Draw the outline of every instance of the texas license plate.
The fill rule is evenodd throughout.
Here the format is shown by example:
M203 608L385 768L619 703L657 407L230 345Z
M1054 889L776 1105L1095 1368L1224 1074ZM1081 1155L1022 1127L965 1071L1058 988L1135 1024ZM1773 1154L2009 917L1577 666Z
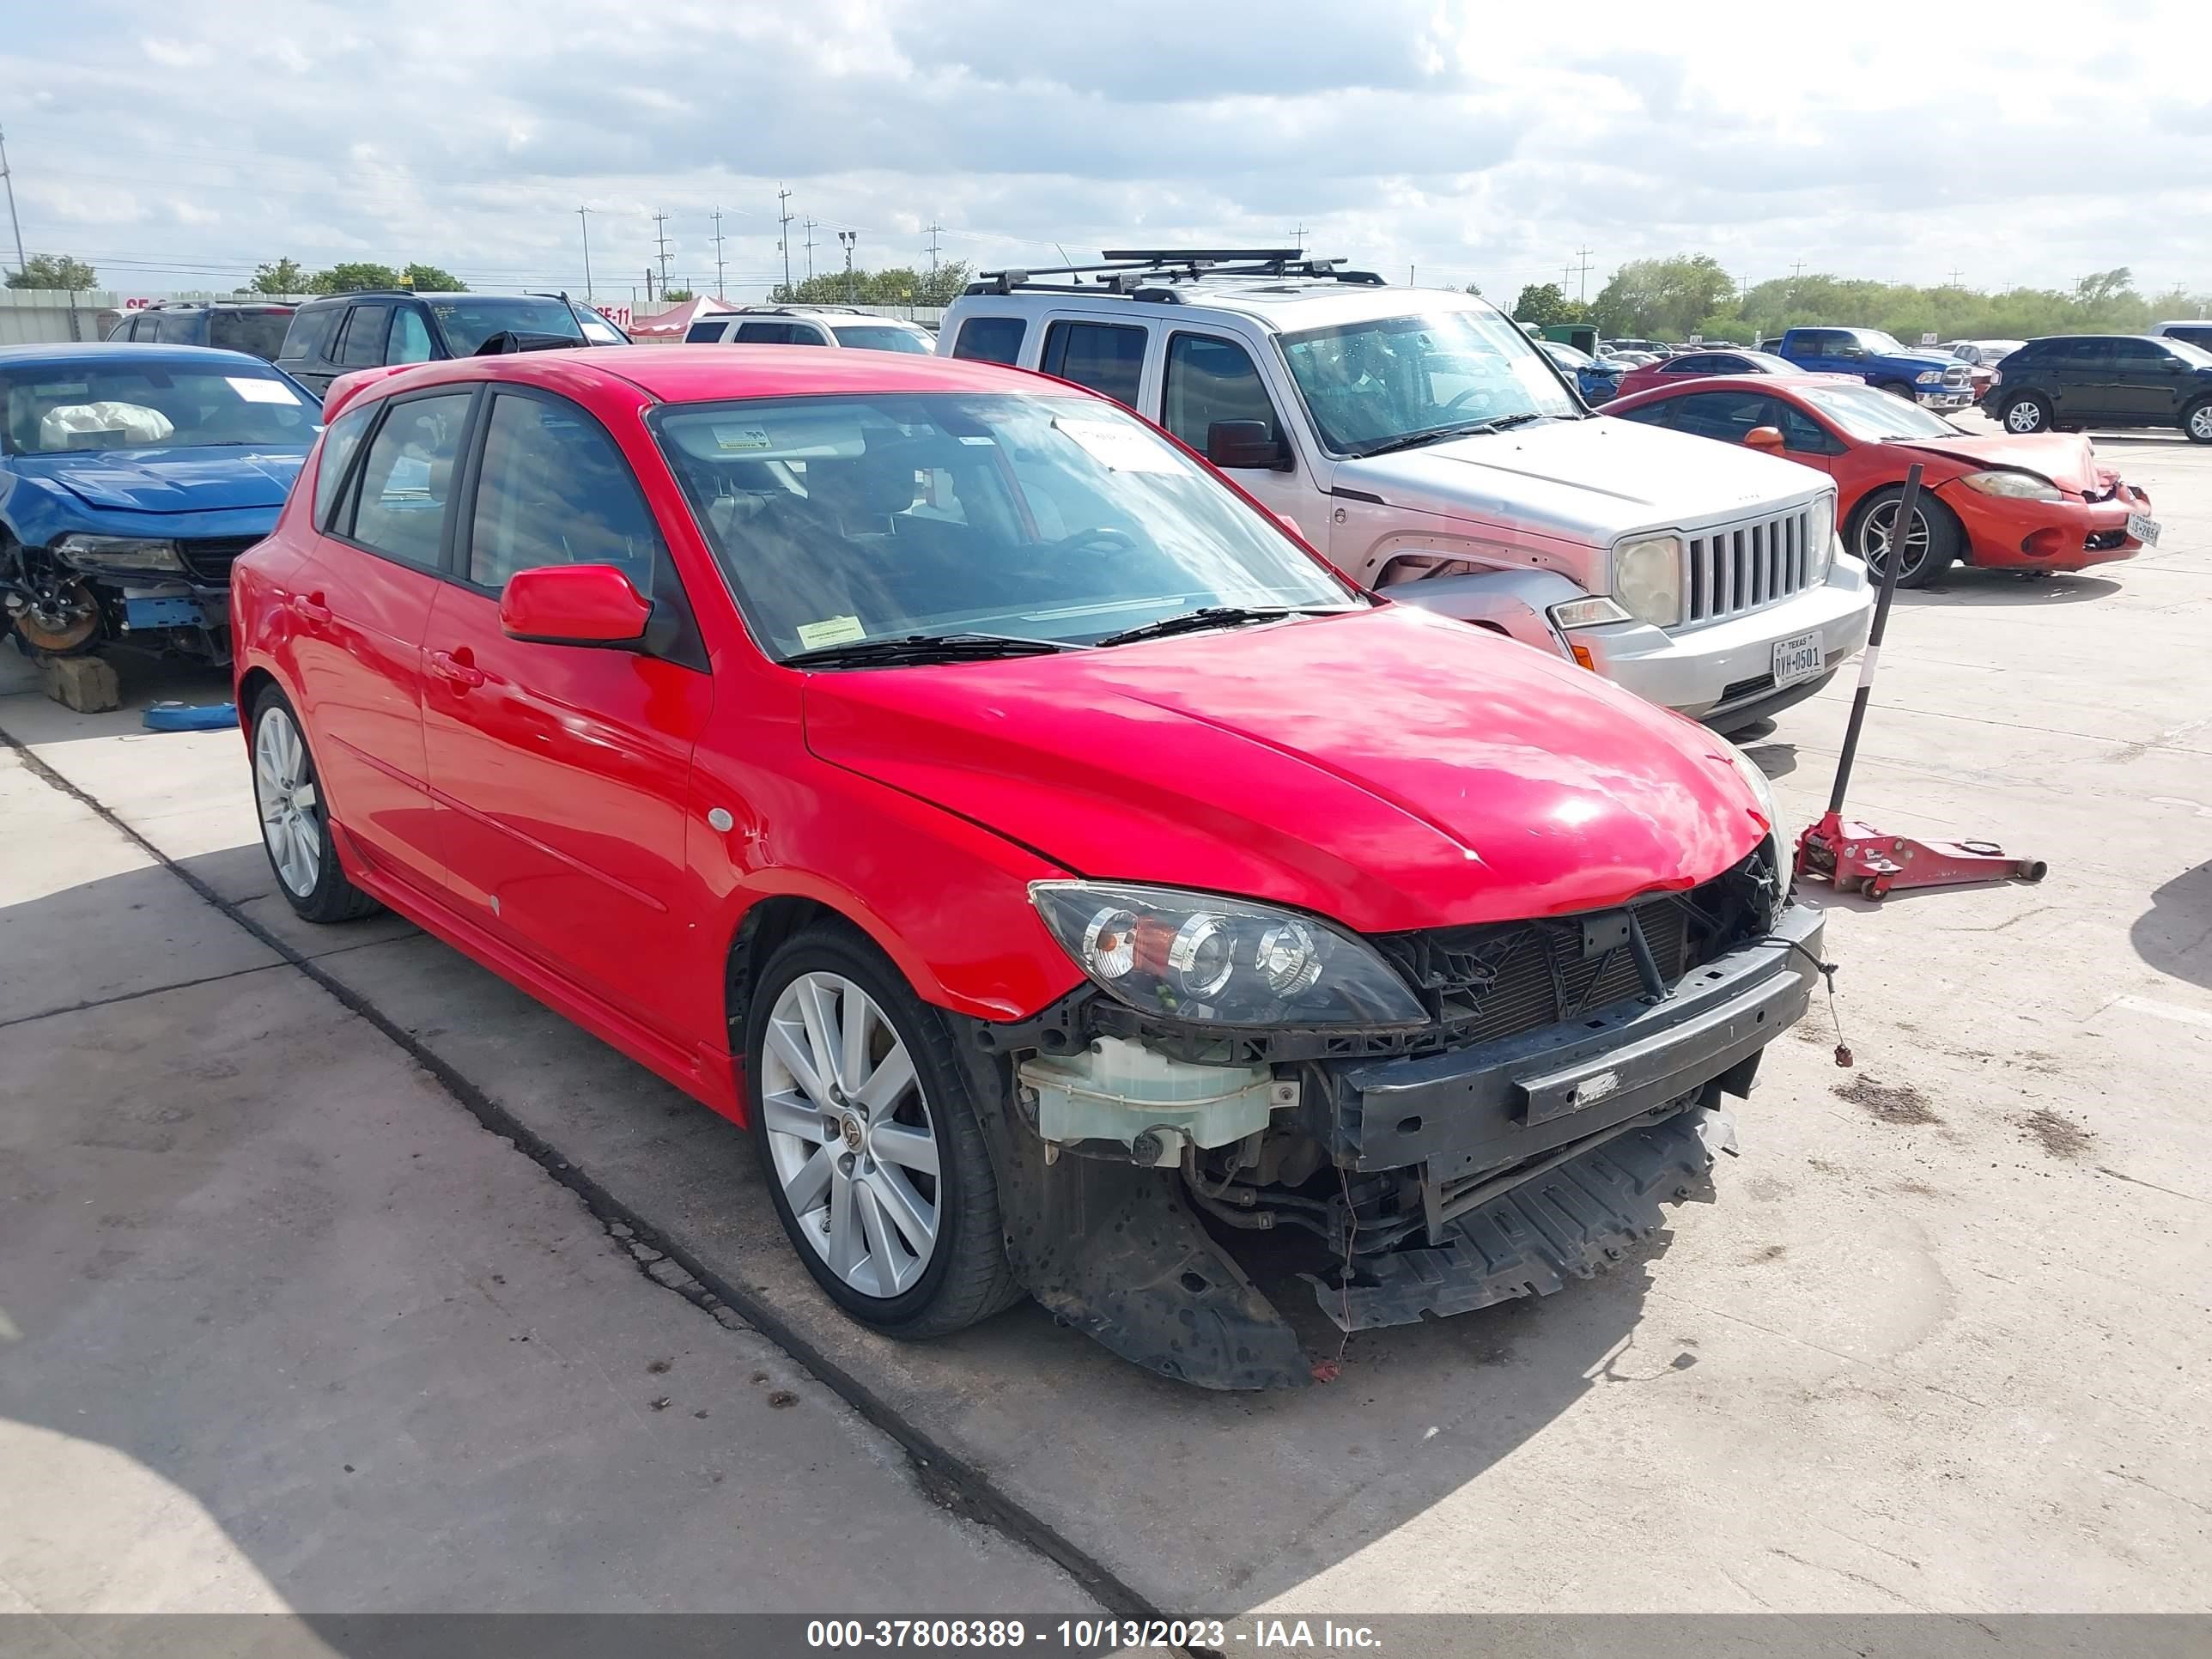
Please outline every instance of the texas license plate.
M2130 514L2126 521L2126 532L2129 537L2146 545L2154 545L2159 538L2160 526L2157 522L2142 515Z
M1821 638L1818 633L1810 633L1776 642L1772 648L1772 678L1777 690L1816 677L1822 672L1824 662Z

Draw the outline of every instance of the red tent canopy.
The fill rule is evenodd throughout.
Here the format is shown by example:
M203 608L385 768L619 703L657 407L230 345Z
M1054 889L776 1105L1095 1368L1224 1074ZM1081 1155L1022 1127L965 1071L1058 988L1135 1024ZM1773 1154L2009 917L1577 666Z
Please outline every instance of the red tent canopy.
M681 339L692 323L701 318L732 311L738 308L708 296L702 295L663 312L634 320L627 331L634 340Z

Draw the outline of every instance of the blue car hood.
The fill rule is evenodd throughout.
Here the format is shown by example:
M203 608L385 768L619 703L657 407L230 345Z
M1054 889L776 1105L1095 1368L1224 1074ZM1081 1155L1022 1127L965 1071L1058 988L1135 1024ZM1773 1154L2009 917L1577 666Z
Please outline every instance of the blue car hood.
M307 450L204 447L179 449L115 450L45 456L10 456L8 468L21 477L59 486L94 508L148 513L215 512L281 507L304 461Z

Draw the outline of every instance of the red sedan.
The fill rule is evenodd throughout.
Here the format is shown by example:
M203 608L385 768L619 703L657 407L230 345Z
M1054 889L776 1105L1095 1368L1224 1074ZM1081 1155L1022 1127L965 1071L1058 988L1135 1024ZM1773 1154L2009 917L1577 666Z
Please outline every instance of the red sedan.
M1796 366L1778 356L1747 348L1695 349L1631 369L1623 378L1615 399L1693 379L1744 374L1794 374L1799 373Z
M396 909L751 1131L769 1201L822 1292L860 1322L906 1338L947 1334L1034 1293L1066 1323L1168 1375L1223 1389L1310 1382L1298 1337L1200 1217L1308 1235L1316 1273L1345 1272L1321 1306L1346 1328L1421 1320L1583 1277L1661 1223L1656 1202L1710 1165L1711 1108L1749 1089L1762 1046L1802 1014L1820 951L1819 915L1795 902L1764 777L1723 739L1563 661L1452 620L1366 597L1192 453L1099 395L994 365L905 354L720 346L516 354L413 366L341 396L274 532L233 567L238 695L271 869L295 912L319 923ZM1529 1179L1578 1194L1573 1229L1528 1228L1495 1209Z
M1907 536L1899 586L1926 584L1958 559L1977 568L2064 573L2130 556L2158 538L2149 498L2098 461L2087 438L2070 434L1976 436L1899 398L1831 375L1726 377L1613 401L1605 414L1765 449L1826 471L1836 480L1844 545L1879 575L1887 557L1905 476L1915 462L1923 465L1923 497Z

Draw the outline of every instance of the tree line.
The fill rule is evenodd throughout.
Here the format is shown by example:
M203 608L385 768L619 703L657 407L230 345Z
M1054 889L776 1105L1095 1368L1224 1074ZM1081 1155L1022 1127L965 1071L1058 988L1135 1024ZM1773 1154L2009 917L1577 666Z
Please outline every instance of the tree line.
M259 264L249 285L240 291L274 295L339 293L405 287L426 292L465 292L468 286L451 272L434 265L413 262L399 268L375 262L343 262L313 273L289 256ZM70 256L42 254L27 258L21 269L7 276L9 289L84 291L99 288L97 270L92 264Z
M969 266L963 262L950 261L939 264L934 271L903 267L824 272L788 285L778 284L770 292L770 302L782 304L836 304L948 306L961 295L973 276Z
M1777 278L1740 289L1711 255L1687 254L1625 263L1588 303L1569 298L1558 283L1528 284L1512 307L1516 319L1537 325L1592 322L1606 338L1654 338L1679 343L1695 334L1705 340L1748 344L1798 325L1845 325L1879 328L1910 343L1931 331L1940 339L1982 338L2014 339L2073 332L2140 333L2160 320L2212 314L2212 295L2177 288L2147 298L2137 291L2129 267L2090 273L2068 289L2014 288L1986 291L1950 284L1926 287L1814 273Z

